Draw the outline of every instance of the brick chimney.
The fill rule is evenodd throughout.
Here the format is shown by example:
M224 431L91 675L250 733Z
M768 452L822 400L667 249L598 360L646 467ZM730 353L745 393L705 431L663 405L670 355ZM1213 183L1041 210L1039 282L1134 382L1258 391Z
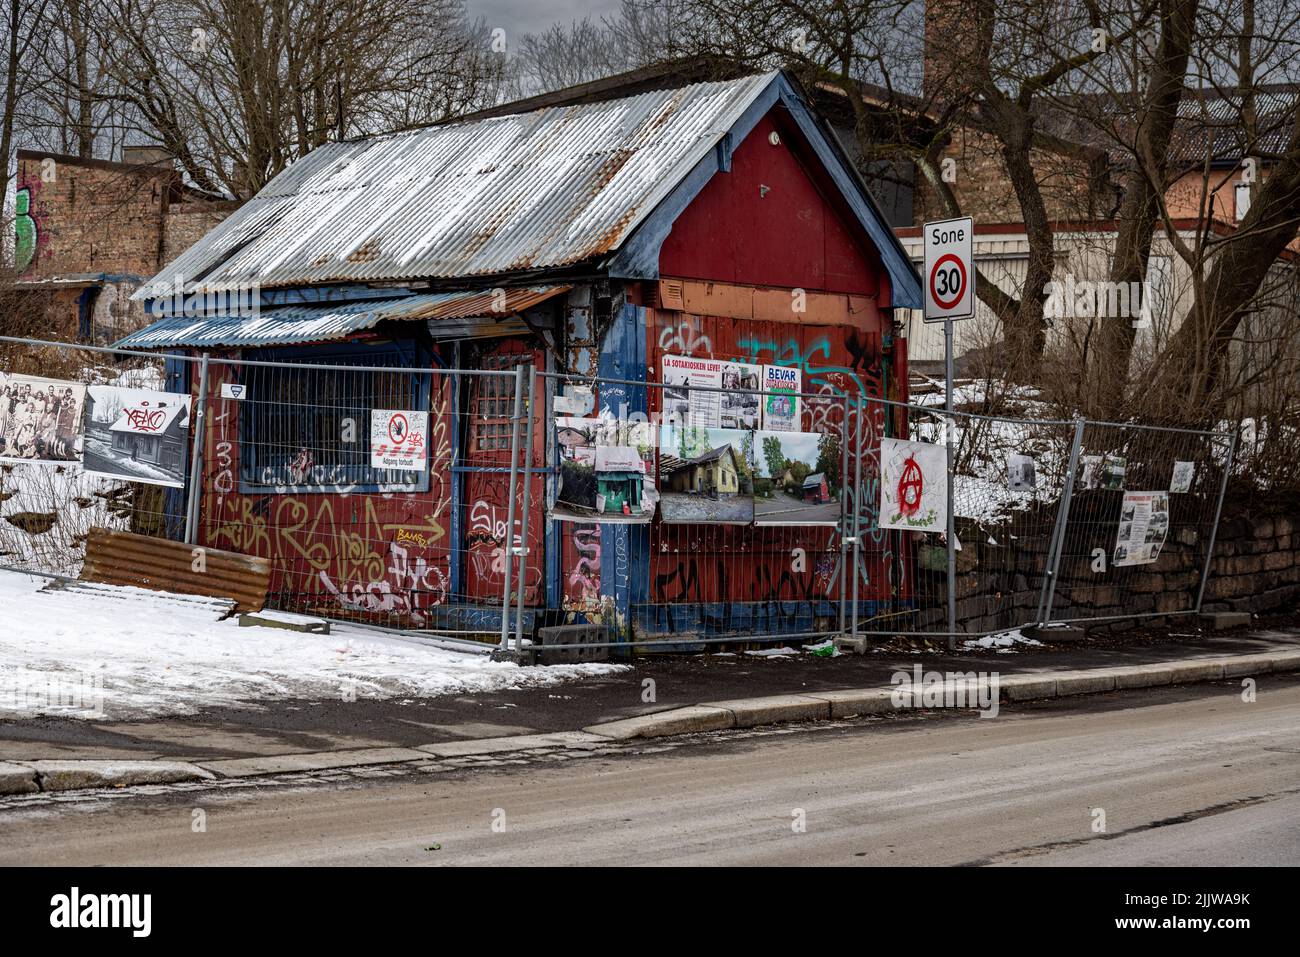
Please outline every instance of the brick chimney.
M923 94L928 101L951 100L969 92L973 84L972 77L980 48L981 32L992 31L996 16L996 3L991 0L926 0L924 22Z

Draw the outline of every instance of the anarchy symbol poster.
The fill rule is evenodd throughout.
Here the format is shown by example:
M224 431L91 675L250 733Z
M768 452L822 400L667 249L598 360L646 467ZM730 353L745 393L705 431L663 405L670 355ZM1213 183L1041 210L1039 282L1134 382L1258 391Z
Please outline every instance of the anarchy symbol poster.
M881 492L879 522L880 527L919 531L946 531L947 515L946 448L940 445L882 438L880 452Z

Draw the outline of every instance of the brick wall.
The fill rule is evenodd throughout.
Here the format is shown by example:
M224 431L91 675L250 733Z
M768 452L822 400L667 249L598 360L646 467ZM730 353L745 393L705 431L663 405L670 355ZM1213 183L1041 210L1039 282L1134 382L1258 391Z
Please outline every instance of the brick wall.
M1091 558L1066 556L1062 558L1053 605L1053 620L1102 618L1125 615L1161 615L1194 610L1205 558L1203 533L1192 527L1174 527L1156 564L1094 573ZM1224 518L1218 530L1202 611L1272 612L1294 607L1300 599L1300 516ZM1047 555L1048 537L1017 536L1015 549L1006 547L1009 536L1000 536L1002 544L989 543L976 527L959 519L957 536L964 546L957 559L957 611L959 626L972 634L1007 629L1035 619ZM942 597L946 579L946 550L930 545L919 556L919 592ZM928 629L942 629L947 614L937 600L919 616ZM1115 631L1136 627L1133 619L1083 624L1091 630L1101 627ZM1172 619L1148 618L1145 623L1178 621Z
M178 174L170 168L82 159L30 151L19 151L17 189L26 190L35 237L35 253L19 280L23 283L103 274L89 285L88 317L95 342L111 342L147 322L142 305L129 298L143 281L155 275L238 206L234 203L208 200L184 188ZM87 284L59 288L47 308L44 337L72 341L80 336L82 296Z
M163 214L169 182L176 174L156 167L136 167L28 153L19 153L18 188L28 188L38 235L36 256L21 278L28 279L80 273L103 272L150 276L156 271L162 246Z
M973 216L977 224L1017 223L1021 221L1021 207L1003 160L998 141L991 134L972 128L957 129L942 156L954 160L955 182L950 184L964 215ZM1106 217L1114 203L1114 194L1106 190L1090 158L1081 152L1067 153L1039 147L1031 152L1032 161L1050 220L1056 221ZM945 218L932 189L924 179L917 176L914 203L914 225L919 226L927 221Z

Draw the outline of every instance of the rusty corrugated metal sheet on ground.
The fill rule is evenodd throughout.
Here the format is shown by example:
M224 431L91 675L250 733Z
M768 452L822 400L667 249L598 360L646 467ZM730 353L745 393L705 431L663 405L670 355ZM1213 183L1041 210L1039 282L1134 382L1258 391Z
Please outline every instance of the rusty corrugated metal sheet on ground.
M271 567L267 559L204 547L205 571L193 571L192 545L104 528L94 528L89 533L85 559L80 578L85 581L122 586L132 586L151 590L230 599L236 602L236 610L248 612L259 610L264 606L269 586Z
M416 131L323 145L284 171L253 198L135 294L137 299L172 295L174 277L182 276L188 289L221 290L257 283L266 288L334 282L480 276L579 263L614 250L698 161L705 157L773 80L772 73L723 82L705 83L613 100L447 124Z
M164 318L116 342L116 347L139 349L192 347L196 348L269 346L334 341L374 327L384 320L440 322L481 316L507 318L572 289L569 285L554 285L521 288L489 289L417 294L390 299L370 300L319 307L296 305L267 309L254 318L235 316L180 316Z

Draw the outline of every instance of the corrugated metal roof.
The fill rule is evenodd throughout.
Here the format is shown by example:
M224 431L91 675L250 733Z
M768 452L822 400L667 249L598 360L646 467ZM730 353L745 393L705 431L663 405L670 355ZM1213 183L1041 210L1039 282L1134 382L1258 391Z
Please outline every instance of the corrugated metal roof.
M614 250L698 161L714 147L776 76L769 73L726 82L704 83L625 98L449 124L416 131L324 145L290 167L137 293L137 299L169 295L177 275L192 289L219 290L257 283L265 288L333 282L468 277L575 264Z
M445 320L461 331L465 324L451 322L481 316L504 320L572 288L566 285L504 289L504 298L499 300L493 290L475 290L408 295L392 299L370 300L321 307L294 305L263 310L256 318L233 316L180 316L164 318L120 340L115 346L134 349L238 347L271 346L337 340L375 327L383 320L429 320L432 328Z

